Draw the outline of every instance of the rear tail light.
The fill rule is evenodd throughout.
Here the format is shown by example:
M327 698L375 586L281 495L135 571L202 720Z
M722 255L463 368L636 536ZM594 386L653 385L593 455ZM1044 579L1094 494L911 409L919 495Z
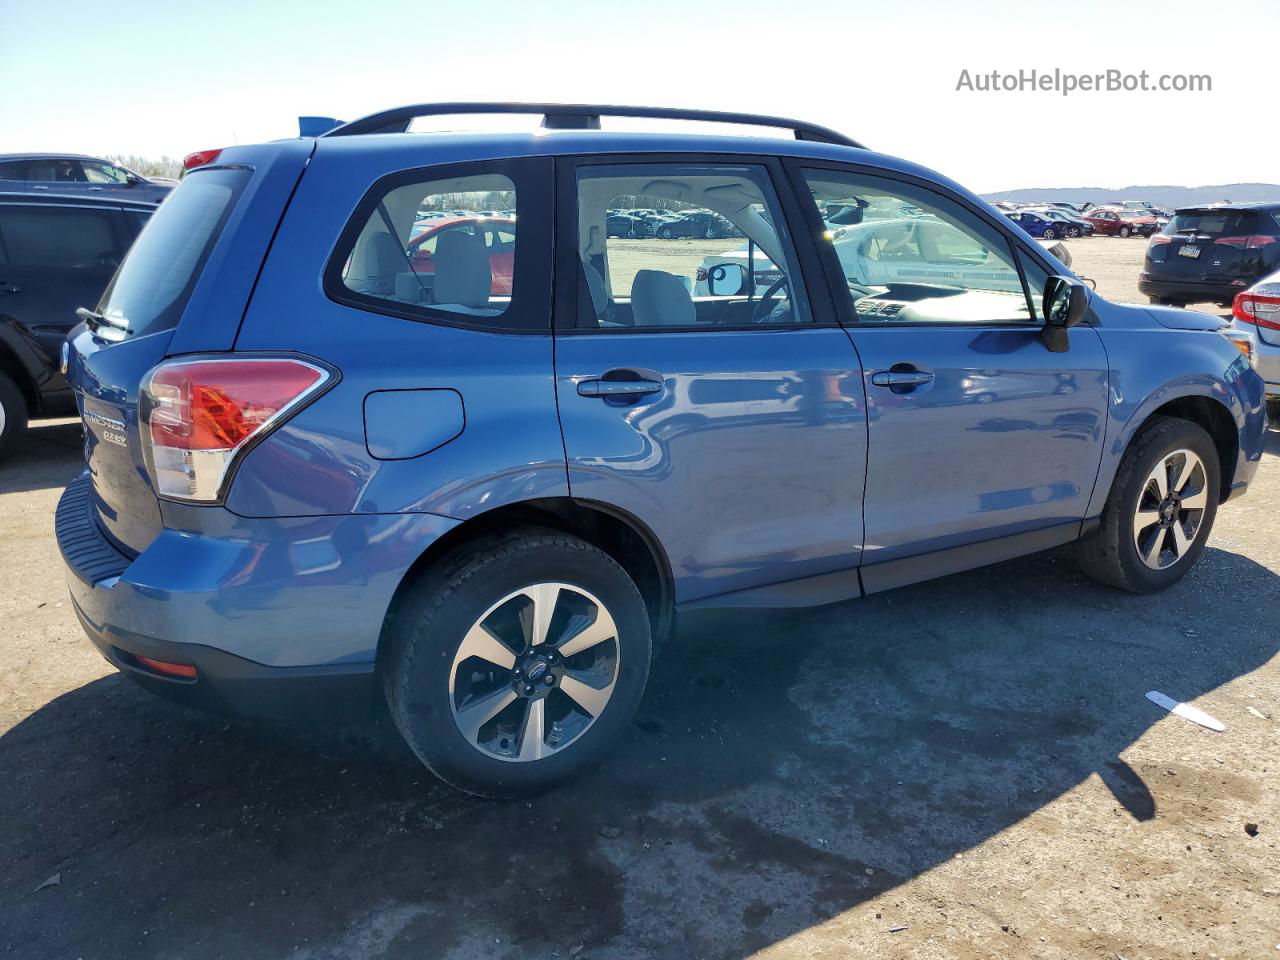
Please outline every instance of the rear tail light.
M1240 249L1259 249L1273 243L1280 242L1280 238L1269 235L1250 235L1246 236L1238 236L1220 237L1215 239L1215 244L1231 246Z
M1149 242L1149 246L1153 246L1162 245L1170 243L1173 238L1167 235L1157 233L1151 236Z
M1241 322L1270 329L1280 330L1280 296L1271 296L1254 293L1244 292L1236 295L1233 302L1233 316Z
M277 426L331 381L334 374L319 366L299 359L275 357L167 361L154 368L143 382L140 410L144 454L156 492L163 497L200 502L216 502L223 494L224 482L235 462L255 441Z
M218 159L222 151L221 147L216 149L210 149L194 152L185 156L182 164L184 172L213 163Z

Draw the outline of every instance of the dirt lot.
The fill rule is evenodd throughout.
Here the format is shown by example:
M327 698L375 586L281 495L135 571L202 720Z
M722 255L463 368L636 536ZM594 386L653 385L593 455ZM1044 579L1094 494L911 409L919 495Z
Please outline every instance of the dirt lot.
M1181 585L1153 599L1124 595L1086 582L1062 554L1044 555L819 610L689 617L659 663L638 721L607 768L531 803L485 803L456 794L425 775L385 723L266 725L209 718L151 698L115 674L86 644L70 610L50 526L59 488L80 470L77 423L39 424L25 450L0 471L0 716L0 955L27 958L602 958L660 960L707 958L1257 958L1280 955L1280 640L1280 432L1275 434L1251 496L1224 507L1202 563ZM1112 256L1142 253L1140 241L1073 241L1077 266L1113 296L1129 276ZM1228 725L1216 734L1154 708L1142 695L1152 688L1197 703Z

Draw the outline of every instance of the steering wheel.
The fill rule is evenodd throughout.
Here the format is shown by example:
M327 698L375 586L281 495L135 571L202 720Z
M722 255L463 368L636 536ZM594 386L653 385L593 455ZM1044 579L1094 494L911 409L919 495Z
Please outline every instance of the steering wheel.
M790 299L789 282L788 277L784 274L772 283L760 300L753 312L751 320L752 324L770 322L769 318L774 309L772 302L783 287L788 287L788 300Z

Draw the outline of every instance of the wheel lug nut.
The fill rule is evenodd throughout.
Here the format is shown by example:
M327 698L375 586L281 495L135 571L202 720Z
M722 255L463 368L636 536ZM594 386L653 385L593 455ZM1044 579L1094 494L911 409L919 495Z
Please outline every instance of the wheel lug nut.
M548 686L554 685L555 680L552 675L547 675L544 680L544 683Z
M532 694L534 690L533 684L527 684L524 689L526 694Z

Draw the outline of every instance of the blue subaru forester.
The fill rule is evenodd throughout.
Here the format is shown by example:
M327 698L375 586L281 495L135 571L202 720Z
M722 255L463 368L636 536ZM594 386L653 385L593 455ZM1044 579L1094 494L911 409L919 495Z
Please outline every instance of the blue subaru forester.
M452 104L395 109L310 137L227 150L188 176L161 206L68 346L68 367L85 425L86 473L65 490L55 520L76 609L90 638L113 664L148 688L187 704L265 714L316 703L333 712L382 692L408 745L444 781L481 795L510 796L558 783L604 757L630 720L646 685L652 653L681 609L826 604L1073 542L1087 573L1118 588L1147 593L1175 584L1199 558L1219 504L1245 490L1263 453L1264 383L1217 318L1172 309L1115 305L1098 297L999 212L949 180L810 124L744 115L615 107ZM600 114L748 123L788 129L795 139L603 132ZM642 209L655 219L709 211L733 226L706 238L610 237L610 209ZM544 130L517 134L409 133L414 118L450 112L542 113ZM837 227L822 219L833 208L855 211Z

